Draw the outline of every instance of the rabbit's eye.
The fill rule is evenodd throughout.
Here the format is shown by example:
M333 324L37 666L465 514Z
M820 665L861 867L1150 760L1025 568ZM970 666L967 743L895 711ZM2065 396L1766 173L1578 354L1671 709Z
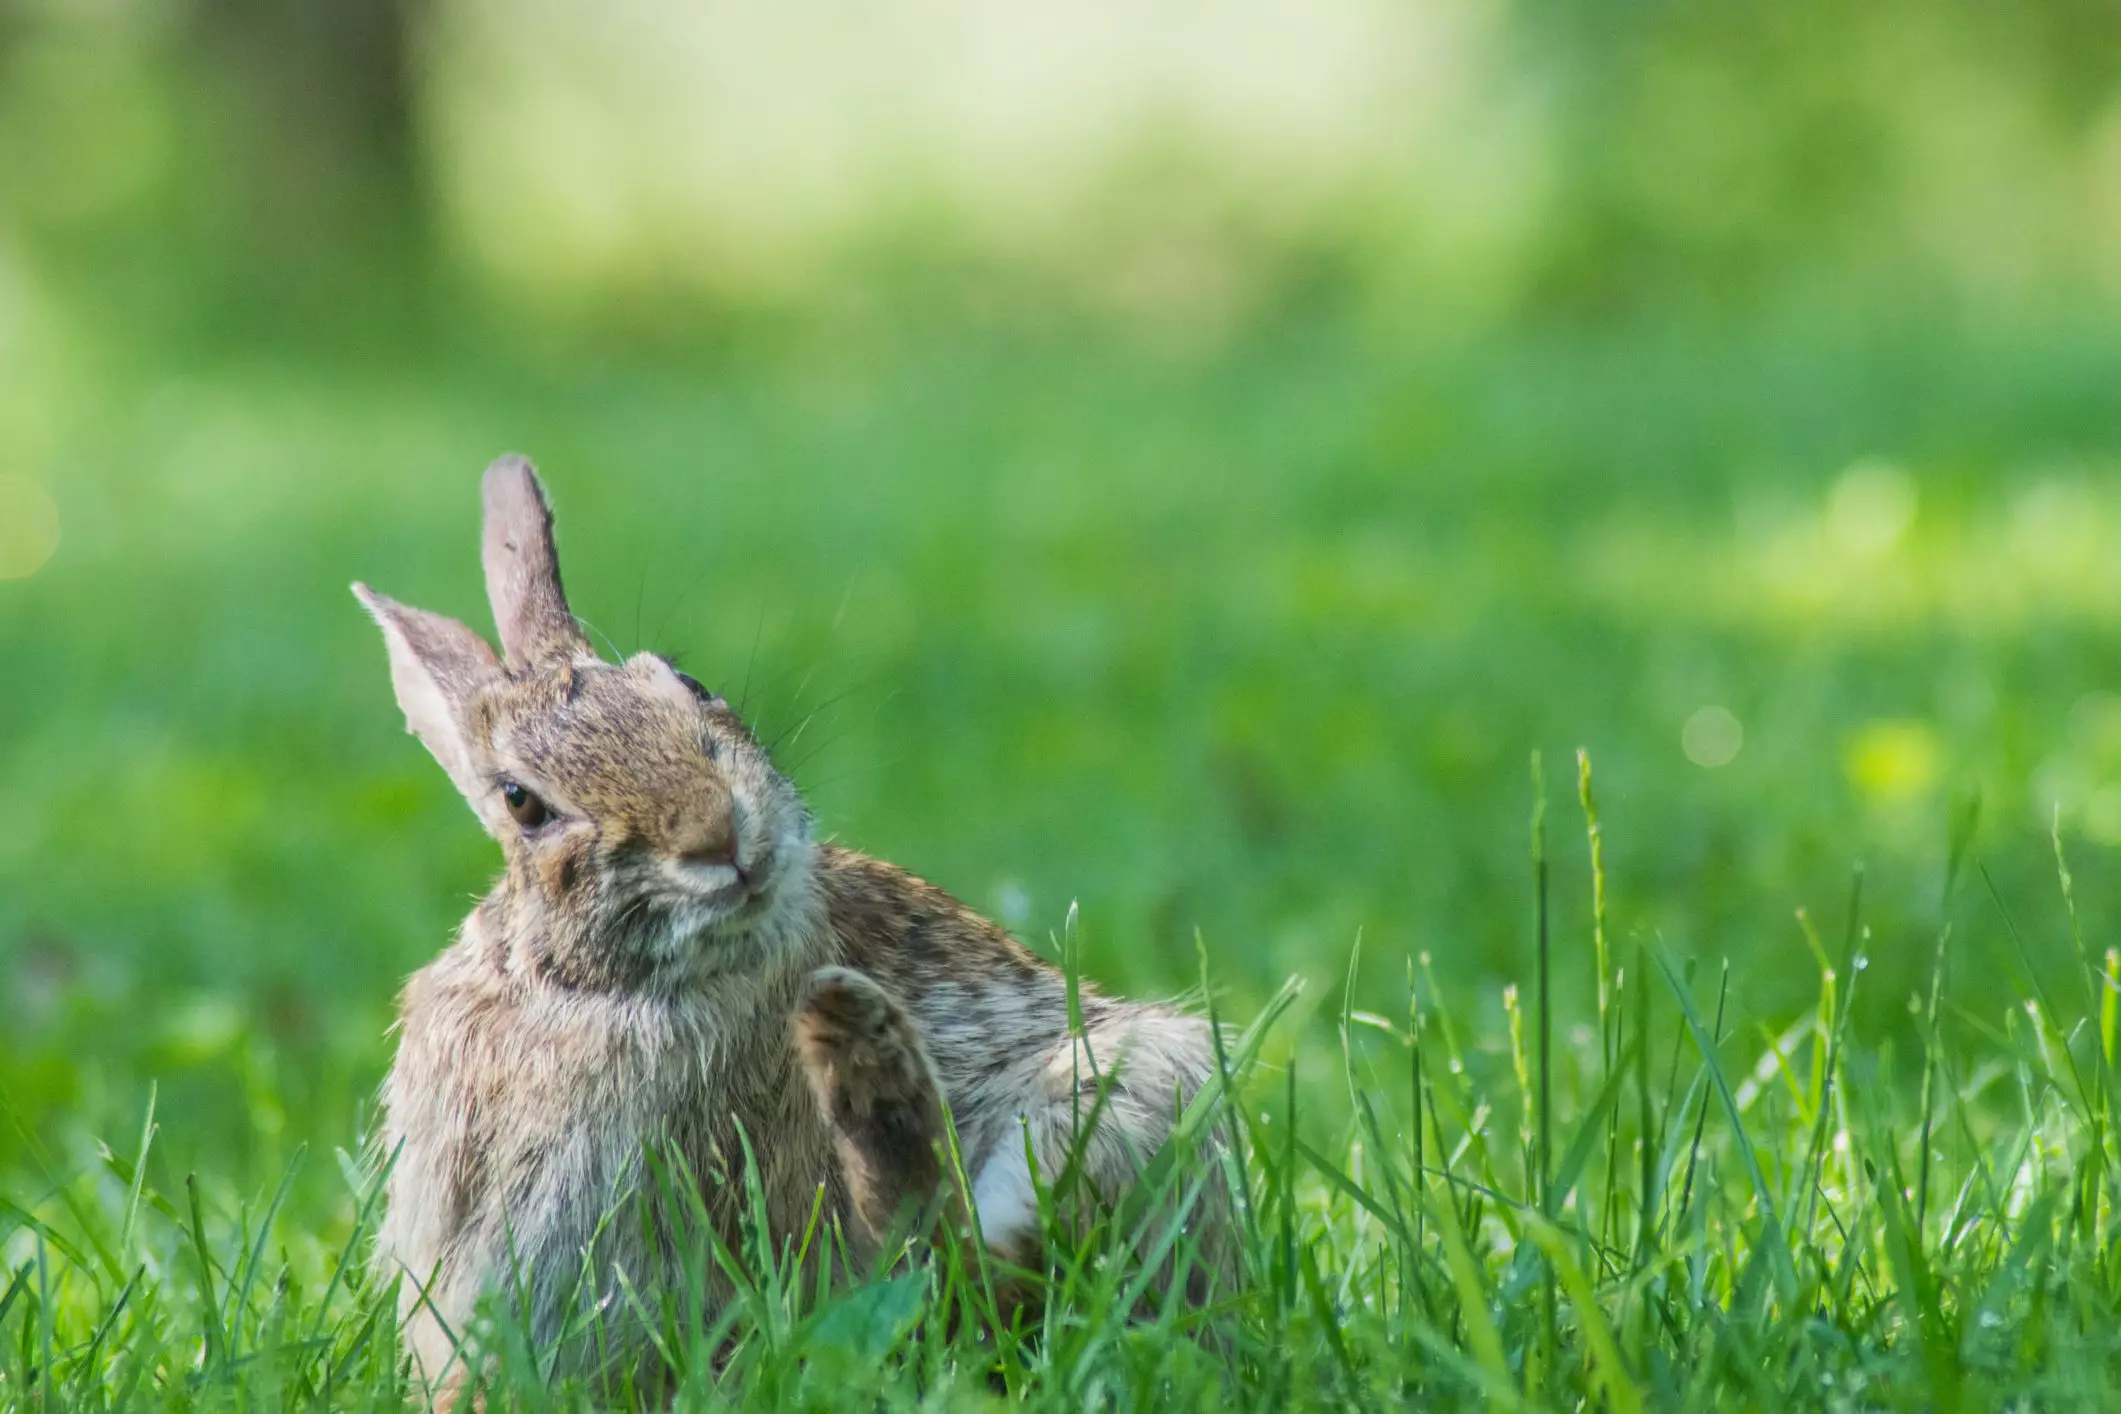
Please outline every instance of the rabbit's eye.
M711 706L720 704L723 699L692 677L679 671L676 675L681 683L701 702Z
M534 830L551 818L551 812L541 798L516 782L506 780L501 787L504 800L512 817L526 830Z

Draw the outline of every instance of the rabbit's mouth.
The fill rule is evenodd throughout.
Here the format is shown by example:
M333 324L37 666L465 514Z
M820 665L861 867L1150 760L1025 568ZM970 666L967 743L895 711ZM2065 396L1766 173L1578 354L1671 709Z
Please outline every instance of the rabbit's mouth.
M774 852L769 846L739 852L730 860L705 862L689 858L666 861L661 872L677 887L678 893L688 901L736 903L765 894L771 888L775 866Z
M775 852L769 847L742 852L731 862L668 861L661 868L664 902L678 931L685 933L730 931L754 921L771 910L779 871Z

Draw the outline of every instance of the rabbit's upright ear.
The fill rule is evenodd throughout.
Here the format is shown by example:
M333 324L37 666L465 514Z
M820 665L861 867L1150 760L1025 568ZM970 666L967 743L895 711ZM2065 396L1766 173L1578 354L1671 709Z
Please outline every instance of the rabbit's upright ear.
M594 653L572 616L564 594L552 531L552 519L541 485L529 460L512 454L494 461L483 477L484 524L482 556L489 597L510 672L519 672L542 664Z
M476 764L464 728L464 708L479 687L504 677L503 665L485 641L464 624L441 615L403 605L358 583L352 590L378 623L386 640L395 693L409 730L421 739L483 821L488 813L480 806L492 793L492 786Z

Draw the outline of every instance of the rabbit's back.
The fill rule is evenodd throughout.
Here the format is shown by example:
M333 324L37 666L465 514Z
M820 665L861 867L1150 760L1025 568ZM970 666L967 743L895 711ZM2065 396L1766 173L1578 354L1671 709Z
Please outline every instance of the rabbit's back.
M989 1239L1006 1238L1029 1223L1032 1197L1024 1150L1026 1127L1048 1182L1072 1144L1074 1123L1097 1108L1100 1082L1112 1080L1084 1161L1108 1195L1126 1186L1138 1159L1159 1149L1177 1111L1214 1072L1213 1042L1206 1021L1175 1007L1108 998L1086 983L1078 988L1084 1037L1071 1038L1065 975L944 891L890 864L830 845L820 850L819 875L830 924L846 963L875 978L901 1000L921 1035L960 1137L966 1167Z

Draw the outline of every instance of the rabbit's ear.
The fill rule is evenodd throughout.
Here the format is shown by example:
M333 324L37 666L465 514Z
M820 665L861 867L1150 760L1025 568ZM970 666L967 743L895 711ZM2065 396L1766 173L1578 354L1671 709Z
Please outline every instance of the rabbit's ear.
M403 605L358 583L352 589L383 631L389 655L394 689L409 731L420 738L483 820L487 812L480 805L493 791L474 761L462 724L463 708L477 689L504 676L502 664L485 641L464 624L441 615Z
M540 483L528 459L510 454L493 462L483 477L484 522L482 555L488 593L508 667L512 672L593 652L570 612L565 598L552 533L552 518Z

